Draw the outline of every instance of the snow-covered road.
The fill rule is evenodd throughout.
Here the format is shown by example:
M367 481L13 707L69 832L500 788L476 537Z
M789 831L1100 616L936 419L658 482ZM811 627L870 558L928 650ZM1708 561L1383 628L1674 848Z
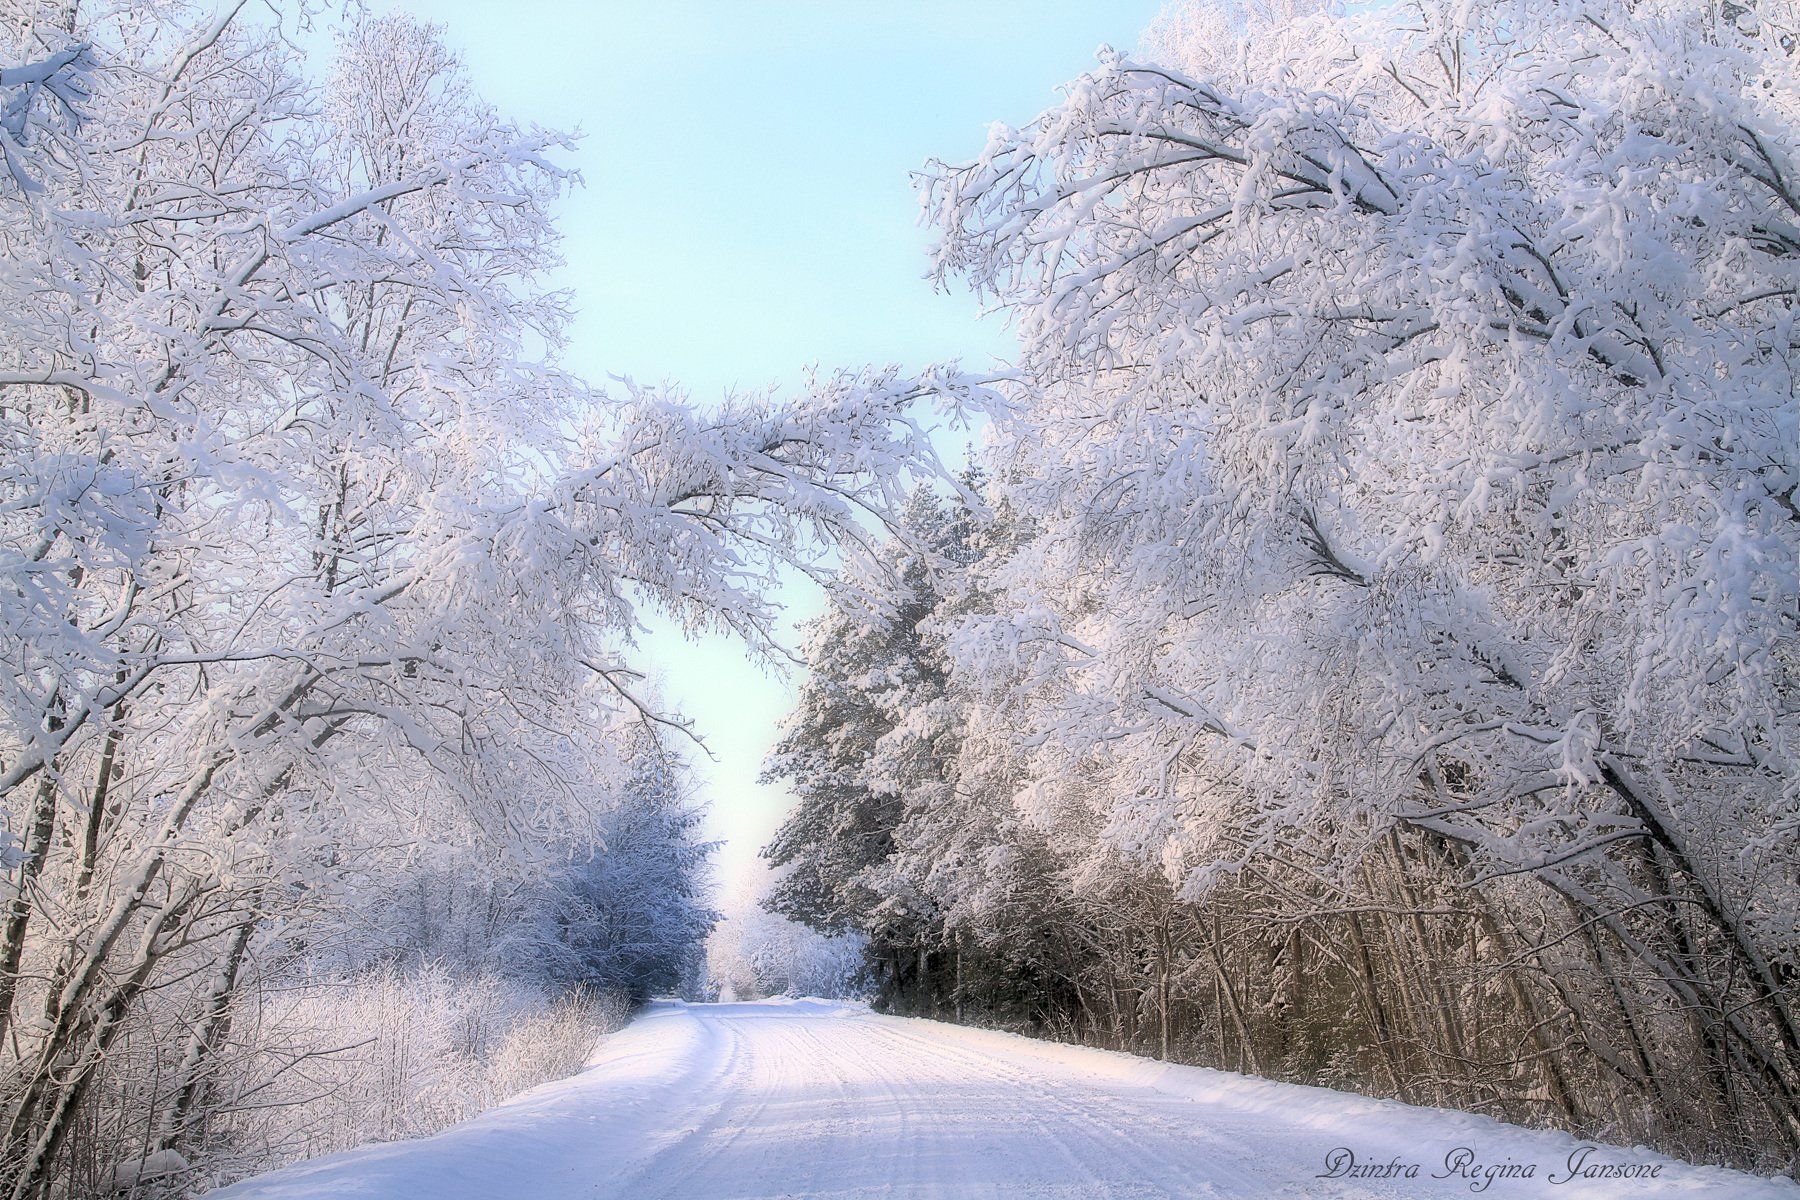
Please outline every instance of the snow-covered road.
M469 1200L944 1197L1128 1198L1171 1197L1715 1197L1719 1200L1800 1200L1800 1187L1600 1146L1579 1165L1658 1166L1657 1178L1636 1181L1563 1180L1582 1142L1461 1115L934 1023L875 1015L860 1006L815 1000L718 1005L658 1004L606 1043L586 1072L525 1095L433 1138L364 1148L280 1171L213 1194L213 1200ZM1393 1178L1370 1179L1328 1169L1336 1150L1353 1152L1359 1165L1382 1164ZM1513 1171L1483 1182L1483 1170L1510 1165Z

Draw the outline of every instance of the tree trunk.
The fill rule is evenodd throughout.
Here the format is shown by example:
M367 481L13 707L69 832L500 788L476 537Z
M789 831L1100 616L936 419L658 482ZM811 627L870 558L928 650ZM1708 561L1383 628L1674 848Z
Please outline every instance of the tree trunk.
M0 932L0 1038L4 1038L11 1026L25 943L31 917L33 887L48 856L55 825L55 784L52 772L46 769L39 782L28 819L24 858L18 869L17 891L8 906L4 928Z

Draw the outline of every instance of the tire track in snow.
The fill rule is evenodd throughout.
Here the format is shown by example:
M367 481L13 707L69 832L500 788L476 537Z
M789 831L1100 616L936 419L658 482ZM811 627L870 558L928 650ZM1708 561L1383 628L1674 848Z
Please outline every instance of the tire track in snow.
M740 1032L739 1023L698 1013L693 1018L709 1026L723 1027L733 1044L733 1066L725 1077L737 1091L751 1090L748 1097L734 1096L736 1103L729 1109L730 1125L724 1123L727 1105L724 1100L703 1125L689 1134L684 1141L670 1148L669 1155L680 1149L686 1156L664 1175L652 1168L641 1180L643 1197L676 1200L695 1194L694 1182L729 1152L752 1131L760 1128L760 1119L771 1104L770 1092L771 1082L759 1065L778 1060L765 1050L759 1055L754 1039ZM752 1084L749 1090L742 1086L747 1080Z
M837 1195L829 1176L854 1158L871 1108L890 1110L894 1126L880 1131L880 1144L887 1158L899 1168L872 1192L859 1188L856 1195L912 1195L921 1183L914 1169L923 1158L915 1110L923 1101L910 1081L894 1071L875 1068L889 1059L871 1046L844 1046L835 1034L840 1021L808 1023L778 1017L765 1008L758 1014L696 1014L697 1019L749 1029L742 1039L752 1044L747 1069L739 1069L743 1095L727 1129L714 1122L690 1136L690 1155L665 1179L646 1179L643 1196L669 1200L695 1195L727 1194L756 1180L779 1188L782 1195ZM772 1137L766 1116L777 1104L804 1108L805 1141L845 1143L839 1147L813 1146L801 1154L793 1141Z
M1144 1150L1146 1128L1141 1112L1126 1120L1121 1099L1112 1095L1096 1096L1090 1084L1085 1103L1073 1103L1063 1094L1070 1085L1047 1072L1031 1072L1000 1056L947 1038L939 1039L889 1026L889 1035L919 1046L928 1056L957 1061L1006 1085L1004 1089L1034 1102L1024 1107L1028 1126L1035 1126L1040 1136L1057 1147L1084 1178L1097 1183L1107 1181L1114 1188L1134 1182L1147 1195L1182 1195L1190 1192L1194 1181L1174 1173ZM1095 1159L1107 1162L1112 1169L1103 1172L1095 1168ZM1046 1107L1056 1120L1047 1119ZM1192 1136L1191 1126L1181 1132ZM1086 1153L1077 1153L1074 1143Z
M744 1040L729 1023L695 1020L683 1010L679 1019L693 1020L704 1035L700 1043L704 1047L723 1042L727 1048L722 1055L715 1050L704 1059L711 1068L707 1083L692 1086L690 1093L711 1096L704 1115L698 1123L675 1133L645 1157L631 1164L628 1174L634 1186L654 1187L670 1163L691 1152L691 1142L724 1125L730 1116L735 1082L742 1077L746 1049ZM616 1194L635 1195L631 1190L615 1194L613 1190L623 1179L616 1173L611 1179L599 1184L593 1194L596 1199Z

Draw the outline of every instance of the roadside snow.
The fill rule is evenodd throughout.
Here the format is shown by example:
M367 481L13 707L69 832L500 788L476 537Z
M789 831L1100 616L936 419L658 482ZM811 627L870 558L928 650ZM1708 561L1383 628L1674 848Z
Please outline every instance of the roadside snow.
M1680 1197L1687 1200L1800 1200L1800 1186L1531 1130L1460 1112L1430 1109L932 1022L880 1016L861 1006L825 1000L711 1005L658 1004L605 1043L586 1072L534 1090L432 1138L367 1147L291 1167L212 1193L212 1200L541 1200L554 1197L693 1200L764 1197L1124 1198L1181 1197L1559 1197ZM1596 1168L1648 1178L1593 1178Z

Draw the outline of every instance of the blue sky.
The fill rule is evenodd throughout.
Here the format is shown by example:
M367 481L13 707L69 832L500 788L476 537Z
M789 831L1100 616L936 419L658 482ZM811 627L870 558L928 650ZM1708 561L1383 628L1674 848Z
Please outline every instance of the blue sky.
M393 4L442 24L482 95L507 116L585 134L572 163L586 179L558 214L578 310L568 364L597 381L616 374L647 382L680 381L702 403L731 388L791 387L807 368L896 363L909 368L952 357L977 367L1007 354L1008 334L965 294L938 295L923 277L927 242L908 174L930 157L961 159L978 152L993 120L1021 124L1054 100L1056 86L1088 69L1100 44L1129 47L1160 6L1155 0L1086 3L1003 0L761 3L416 0ZM647 645L669 697L694 719L715 758L698 757L726 884L743 875L790 803L784 792L754 782L795 683L764 674L727 638L690 642L660 628ZM817 611L820 597L796 585L782 592L795 620Z

